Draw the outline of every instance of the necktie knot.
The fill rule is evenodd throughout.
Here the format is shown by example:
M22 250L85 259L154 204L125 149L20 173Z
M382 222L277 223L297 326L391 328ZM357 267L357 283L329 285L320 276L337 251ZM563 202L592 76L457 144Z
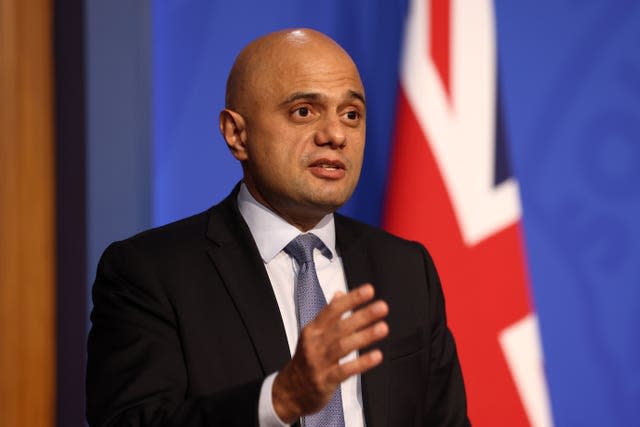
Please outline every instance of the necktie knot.
M323 255L329 259L332 259L332 253L316 235L312 233L306 233L298 236L288 243L284 250L287 253L295 259L299 265L313 261L313 250L317 248L321 251Z

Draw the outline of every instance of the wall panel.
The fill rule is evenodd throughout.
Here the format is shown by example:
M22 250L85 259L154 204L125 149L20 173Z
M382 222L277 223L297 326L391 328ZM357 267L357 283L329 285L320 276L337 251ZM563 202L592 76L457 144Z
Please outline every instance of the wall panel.
M54 157L53 152L51 22L51 4L49 0L36 0L25 2L18 0L2 0L0 6L0 150L0 426L53 426L54 414L55 361L54 328Z

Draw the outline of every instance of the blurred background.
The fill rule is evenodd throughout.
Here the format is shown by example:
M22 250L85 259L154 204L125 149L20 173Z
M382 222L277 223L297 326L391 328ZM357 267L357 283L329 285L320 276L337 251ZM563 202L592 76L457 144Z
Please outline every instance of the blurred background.
M468 391L471 420L477 426L638 426L640 398L640 3L632 0L481 1L445 0L328 0L311 4L292 1L236 0L0 0L0 411L0 426L84 426L84 378L91 284L100 254L110 242L206 209L226 196L242 174L217 131L217 114L223 106L226 75L238 51L255 37L285 27L311 27L329 34L349 52L360 69L367 93L367 150L360 185L342 212L427 245L439 268L447 300L450 326L456 336Z

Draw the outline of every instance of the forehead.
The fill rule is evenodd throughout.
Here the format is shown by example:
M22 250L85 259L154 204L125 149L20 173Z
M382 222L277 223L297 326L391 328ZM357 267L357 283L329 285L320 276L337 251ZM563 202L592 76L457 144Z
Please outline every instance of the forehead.
M323 46L319 48L305 45L282 52L280 57L274 57L275 61L271 65L262 75L262 92L275 102L282 101L293 93L300 92L312 92L331 97L345 97L350 95L354 92L364 93L362 83L355 64L344 52L337 48Z

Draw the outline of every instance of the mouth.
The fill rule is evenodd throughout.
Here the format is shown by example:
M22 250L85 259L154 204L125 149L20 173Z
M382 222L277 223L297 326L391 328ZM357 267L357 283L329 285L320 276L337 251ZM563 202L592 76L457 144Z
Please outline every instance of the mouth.
M316 167L324 169L331 170L345 169L345 164L338 160L318 159L310 164L309 167Z
M344 163L338 160L335 160L322 158L315 161L308 165L312 173L317 177L325 179L339 179L345 176L346 170Z

